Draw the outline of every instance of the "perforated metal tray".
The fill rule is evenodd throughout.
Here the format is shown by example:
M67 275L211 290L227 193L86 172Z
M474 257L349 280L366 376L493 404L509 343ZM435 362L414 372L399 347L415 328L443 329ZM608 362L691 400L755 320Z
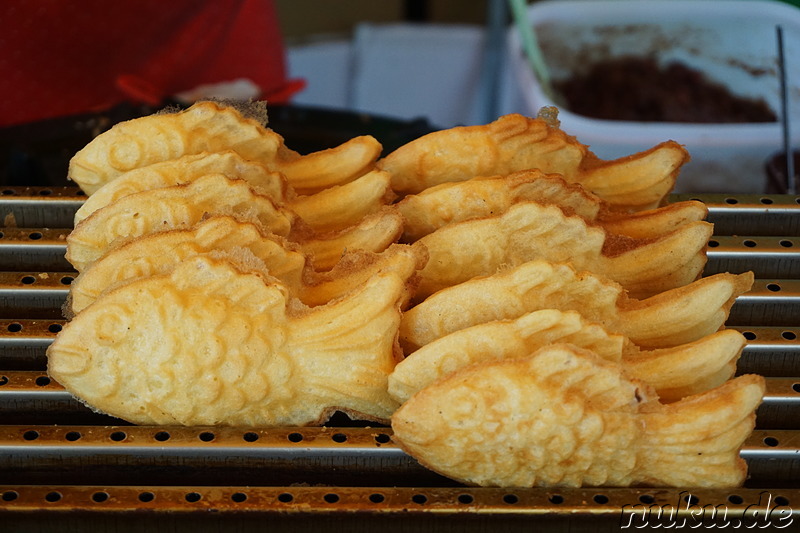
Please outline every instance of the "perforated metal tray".
M693 527L800 527L800 213L800 198L792 196L760 196L692 195L673 199L698 198L706 203L715 226L706 273L753 270L758 278L753 291L737 299L728 324L744 333L748 342L739 365L740 373L753 372L768 376L768 393L758 413L757 428L742 451L751 473L745 487L733 490L659 489L492 489L463 487L422 467L392 444L390 427L370 427L337 415L327 427L278 429L139 427L90 411L46 375L45 350L64 323L60 309L75 274L63 256L72 216L83 200L74 187L2 189L0 214L5 222L0 234L0 524L26 531L62 530L66 521L102 531L187 530L280 530L308 526L334 531L410 531L454 529L484 531L619 531L621 527Z

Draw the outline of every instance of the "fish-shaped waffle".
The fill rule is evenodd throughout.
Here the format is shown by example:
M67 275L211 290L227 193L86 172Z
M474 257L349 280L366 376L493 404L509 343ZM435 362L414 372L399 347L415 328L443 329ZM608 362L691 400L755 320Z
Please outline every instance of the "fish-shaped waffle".
M522 200L512 205L500 215L447 224L417 241L424 244L431 257L423 272L417 298L421 300L437 291L463 282L477 276L490 275L503 267L514 266L535 259L543 259L554 262L570 262L578 269L591 271L618 282L634 297L645 297L690 283L701 274L707 260L706 247L714 226L704 221L688 222L668 234L653 240L625 239L615 235L613 239L601 227L591 225L579 216L569 216L557 206Z
M571 265L534 260L492 275L477 278L438 292L405 312L401 326L401 341L407 354L452 332L489 321L516 318L531 311L543 309L575 310L589 320L603 325L608 331L624 335L641 348L652 349L671 347L695 341L723 327L736 298L751 289L754 279L752 271L739 274L721 273L699 279L686 286L670 290L645 299L636 299L627 294L619 284L587 271L578 271Z
M601 160L592 154L588 148L563 132L552 118L530 118L517 114L508 114L486 125L462 126L429 133L400 147L377 162L379 167L391 173L395 190L402 195L418 193L427 188L446 182L462 181L478 176L506 175L518 171L533 169L562 175L567 181L581 184L618 210L633 211L656 208L672 189L680 169L688 159L687 151L679 144L669 141L637 154L611 161Z
M88 197L75 214L74 221L75 226L95 211L125 196L146 190L185 184L208 174L221 174L231 179L242 179L277 203L285 203L291 196L291 191L284 177L279 173L270 171L260 163L242 158L238 153L230 150L224 152L192 154L142 167L126 172L114 180L105 184Z
M110 249L142 235L175 229L189 228L210 214L229 215L258 224L264 231L285 237L289 235L296 221L296 214L280 207L269 197L256 193L245 180L232 180L220 174L210 174L183 185L148 190L125 196L93 213L76 226L67 238L67 260L80 272Z
M638 239L650 239L664 236L684 224L703 220L707 215L707 208L702 202L690 200L636 213L616 213L609 210L605 202L578 184L566 182L561 176L554 174L545 174L537 170L526 170L503 176L479 177L457 182L445 183L431 187L417 194L405 196L397 205L406 220L403 238L404 242L413 242L450 223L503 214L516 202L527 201L557 205L567 213L576 215L603 228L606 232Z
M466 180L478 176L488 176L511 173L519 170L536 169L546 173L557 173L563 175L571 182L578 178L580 164L587 151L586 147L576 142L557 128L553 128L545 120L528 118L518 114L508 114L486 125L461 126L429 133L405 144L378 161L378 167L392 174L393 187L399 194L413 194L441 183Z
M588 350L564 344L545 346L527 357L487 362L466 367L422 389L398 409L391 419L395 442L421 464L452 479L470 485L507 487L656 486L727 488L740 486L746 478L747 466L739 451L755 425L755 411L765 395L764 378L754 375L739 376L714 389L670 404L661 404L647 386L625 375L618 363L607 361Z
M399 358L396 338L402 302L408 299L406 281L394 272L380 272L347 296L311 310L291 299L285 286L251 263L240 263L233 257L218 253L190 257L168 273L139 279L104 293L66 325L47 350L49 375L91 408L137 424L260 426L297 426L322 423L337 409L359 419L386 421L398 405L387 393L387 378Z
M317 232L302 222L294 211L277 204L268 197L260 194L243 180L231 180L220 174L204 176L184 185L147 190L125 196L93 213L76 226L67 238L67 258L79 273L110 250L144 235L178 229L188 229L204 219L216 215L229 215L239 220L256 224L263 233L271 233L297 243L303 252L310 257L316 270L331 270L347 250L363 250L369 252L380 252L399 239L402 232L403 218L393 206L386 206L360 220L357 224L337 231Z
M584 319L579 312L544 309L525 314L515 319L492 321L453 332L430 343L413 352L399 363L389 378L389 393L402 404L414 394L438 379L469 365L492 360L524 357L545 346L556 343L568 343L591 351L604 359L620 362L629 375L652 386L662 401L674 401L686 396L699 393L722 384L734 375L737 362L746 343L744 336L736 330L723 330L684 345L656 350L642 350L622 335L609 333L602 326Z
M257 225L228 216L213 216L185 229L176 229L144 235L110 250L93 262L77 276L70 286L67 306L72 314L76 314L95 301L103 291L136 279L170 271L175 265L188 257L216 250L227 251L238 248L245 248L266 265L271 275L290 288L302 287L304 270L307 266L306 258L297 245L272 234L264 234Z
M188 257L211 252L215 250L228 251L245 248L265 265L271 276L275 277L289 289L291 295L309 306L321 305L352 290L379 270L394 269L403 277L408 277L424 264L425 256L420 256L420 251L407 245L395 245L380 254L354 251L348 252L332 270L322 273L314 271L307 257L297 244L271 234L264 234L256 225L227 216L213 216L187 229L173 230L145 235L107 252L77 276L70 286L67 309L74 315L93 302L103 291L136 279L170 271L175 265Z
M244 158L263 163L274 160L283 141L281 137L267 128L258 120L245 117L234 107L214 102L199 102L185 110L173 112L163 112L118 123L96 137L74 155L70 162L68 177L75 182L89 195L124 173L138 168L188 155L210 152L236 151Z
M372 171L344 185L330 187L314 194L298 196L293 188L289 187L282 173L268 171L262 164L242 159L236 152L228 151L223 153L208 153L186 156L136 169L121 175L92 194L77 211L74 219L75 225L97 210L125 196L147 190L187 184L208 174L221 174L232 179L243 179L259 194L267 196L277 204L292 210L312 229L329 232L357 225L365 216L378 211L394 199L388 174L381 171Z
M216 102L201 101L184 110L173 112L162 112L119 123L96 137L72 157L69 166L68 178L76 182L88 196L126 172L186 155L233 150L246 159L259 162L270 170L280 172L297 191L306 194L334 185L351 181L373 167L380 154L381 146L376 139L366 136L354 138L335 148L305 155L301 155L285 146L284 139L274 131L264 126L266 120L246 117L236 107Z

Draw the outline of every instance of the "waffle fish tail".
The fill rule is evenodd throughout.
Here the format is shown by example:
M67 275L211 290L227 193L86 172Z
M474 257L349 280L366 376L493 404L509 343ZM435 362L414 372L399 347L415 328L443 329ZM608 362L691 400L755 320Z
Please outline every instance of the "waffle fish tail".
M645 478L674 486L730 487L739 486L744 482L747 472L746 464L740 456L740 448L753 429L755 422L755 411L762 401L765 391L764 378L756 375L745 375L736 378L713 390L686 398L678 402L667 405L656 412L644 416L645 438L641 450L640 460Z

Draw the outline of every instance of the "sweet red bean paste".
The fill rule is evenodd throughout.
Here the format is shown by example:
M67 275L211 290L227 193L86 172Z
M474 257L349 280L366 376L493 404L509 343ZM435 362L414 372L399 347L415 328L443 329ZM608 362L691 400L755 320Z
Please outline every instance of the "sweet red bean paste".
M770 122L778 120L766 101L745 98L734 95L724 86L707 78L703 73L676 61L662 66L652 57L620 57L594 63L587 72L554 83L554 87L564 98L566 108L575 113L588 117L608 120L701 123L727 123Z

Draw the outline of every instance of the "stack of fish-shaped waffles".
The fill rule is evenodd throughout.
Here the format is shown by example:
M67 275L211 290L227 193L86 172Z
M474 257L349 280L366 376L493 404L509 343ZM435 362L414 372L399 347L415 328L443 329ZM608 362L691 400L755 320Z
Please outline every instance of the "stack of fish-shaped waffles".
M494 486L666 485L733 486L743 483L747 469L738 452L754 425L754 413L765 392L761 376L733 376L745 339L724 326L732 304L753 285L752 272L702 277L711 228L704 205L695 201L665 204L688 154L672 140L620 160L603 161L558 128L555 110L544 110L538 119L509 114L488 125L453 128L426 135L381 158L381 145L370 136L358 137L337 147L305 155L294 152L265 123L264 114L249 118L234 106L202 101L186 110L158 114L122 123L96 138L73 158L69 174L89 196L68 239L67 257L78 271L66 310L71 319L48 350L50 375L91 407L138 424L286 426L324 423L335 411L393 426L395 442L426 466L464 483Z

